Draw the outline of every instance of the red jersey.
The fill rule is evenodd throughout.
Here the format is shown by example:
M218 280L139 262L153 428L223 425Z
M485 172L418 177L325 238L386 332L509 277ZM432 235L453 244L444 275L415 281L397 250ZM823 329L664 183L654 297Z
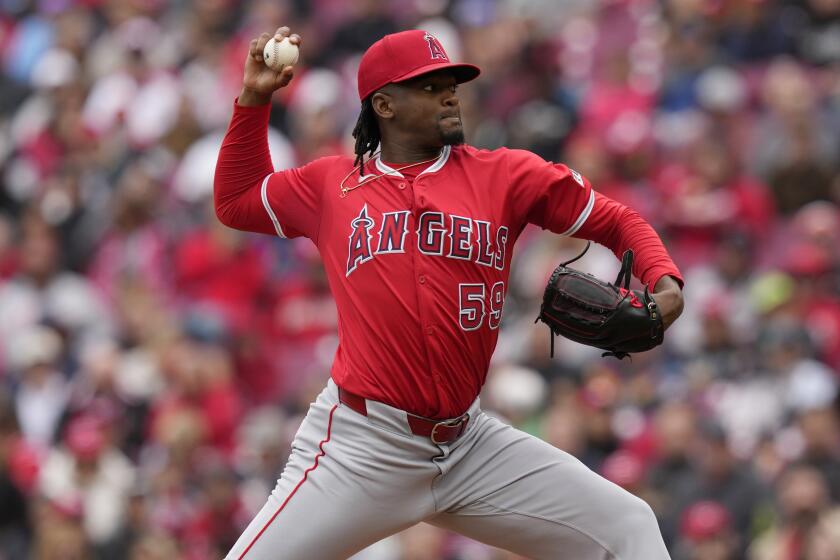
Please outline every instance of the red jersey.
M366 164L362 178L349 156L324 157L299 168L273 173L265 138L270 107L236 108L222 148L216 172L215 199L218 217L230 227L287 237L306 236L316 244L322 258L339 314L339 344L331 374L336 384L355 393L428 418L451 418L465 412L483 385L498 335L514 243L529 222L562 235L583 236L603 243L618 253L631 246L637 252L636 276L652 286L664 275L680 276L654 231L631 210L596 194L586 179L564 165L551 163L523 150L480 150L466 145L443 148L439 157L408 178L376 158ZM342 184L352 189L342 196Z

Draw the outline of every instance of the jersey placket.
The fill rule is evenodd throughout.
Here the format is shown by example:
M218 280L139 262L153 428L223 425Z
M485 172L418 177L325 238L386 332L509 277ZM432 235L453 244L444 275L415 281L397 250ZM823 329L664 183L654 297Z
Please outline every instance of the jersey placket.
M427 277L424 260L418 258L419 249L415 243L412 251L413 265L418 285L417 292L419 313L424 336L424 347L427 360L427 373L437 386L441 380L434 362L434 353L431 348L436 332L437 326L429 315L427 310L432 307L426 304L427 300L432 297L433 281ZM425 194L428 179L421 172L410 185L413 202L412 207L412 213L415 224L419 224L419 216L425 211L428 200ZM417 235L421 235L418 230Z
M408 253L411 259L412 277L417 304L419 323L418 327L423 339L423 346L426 360L425 369L428 378L438 382L439 378L433 364L433 353L430 347L430 339L435 336L436 326L428 313L429 306L426 304L431 295L433 283L427 275L422 259L419 254L417 240L413 243L408 243ZM412 181L377 159L376 166L381 171L388 171L388 179L401 190L405 192L411 214L416 240L420 234L418 229L419 217L425 209L427 199L425 195L417 195L418 184L423 185L421 173Z
M432 352L429 347L429 338L435 335L435 327L428 315L425 304L430 292L431 284L423 266L423 259L419 258L416 238L421 234L418 230L419 216L423 211L426 200L425 196L418 197L416 191L416 183L420 176L411 181L398 171L394 170L379 159L376 159L376 166L379 171L387 172L387 180L393 185L405 193L405 197L412 221L412 228L415 233L415 242L407 244L407 253L411 259L412 276L411 281L414 286L415 300L417 304L417 316L419 320L417 327L423 338L423 347L426 360L425 369L429 378L433 378Z
M446 400L446 394L439 366L437 362L435 349L440 347L438 337L441 326L435 322L433 299L435 284L433 275L429 274L430 265L419 250L419 217L429 209L431 183L445 164L450 155L451 147L445 147L441 157L430 165L411 180L378 159L375 164L379 171L387 173L387 177L401 190L406 193L406 197L413 222L413 227L415 234L415 242L410 244L411 265L417 303L419 327L423 341L423 347L426 360L425 369L427 379L431 380L431 385L426 391L435 391L435 408L439 408Z

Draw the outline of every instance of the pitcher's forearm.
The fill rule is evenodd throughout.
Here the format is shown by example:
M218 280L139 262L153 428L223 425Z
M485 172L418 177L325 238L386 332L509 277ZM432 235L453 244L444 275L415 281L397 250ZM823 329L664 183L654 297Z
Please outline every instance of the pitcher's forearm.
M589 217L575 236L595 241L613 250L619 260L626 249L632 249L635 254L633 266L633 275L652 288L665 276L673 277L675 283L682 284L682 278L680 273L655 230L635 211L603 195L596 193L595 204Z
M270 105L254 106L243 106L236 103L227 133L224 138L218 157L214 180L214 204L217 216L222 223L234 228L252 231L263 231L268 226L260 195L260 187L263 180L274 171L271 161L267 137Z

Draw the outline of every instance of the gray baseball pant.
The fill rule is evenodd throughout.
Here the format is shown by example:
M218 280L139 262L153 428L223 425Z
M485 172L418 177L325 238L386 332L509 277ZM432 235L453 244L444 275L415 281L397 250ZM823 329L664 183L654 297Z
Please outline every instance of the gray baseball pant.
M367 417L339 403L337 386L331 379L307 414L293 441L291 456L273 493L227 555L226 560L342 560L375 542L423 521L529 558L581 560L663 560L670 559L649 504L592 472L573 456L482 413L478 400L470 407L470 422L462 436L450 445L436 445L428 438L410 433L405 412L375 401L367 401Z

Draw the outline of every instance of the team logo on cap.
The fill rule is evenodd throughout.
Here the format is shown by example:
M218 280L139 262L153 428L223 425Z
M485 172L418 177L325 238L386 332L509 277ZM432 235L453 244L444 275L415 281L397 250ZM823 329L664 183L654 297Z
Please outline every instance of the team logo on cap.
M430 52L431 57L434 61L434 59L448 60L447 56L443 48L437 39L433 36L427 32L424 36L424 38L427 42Z

